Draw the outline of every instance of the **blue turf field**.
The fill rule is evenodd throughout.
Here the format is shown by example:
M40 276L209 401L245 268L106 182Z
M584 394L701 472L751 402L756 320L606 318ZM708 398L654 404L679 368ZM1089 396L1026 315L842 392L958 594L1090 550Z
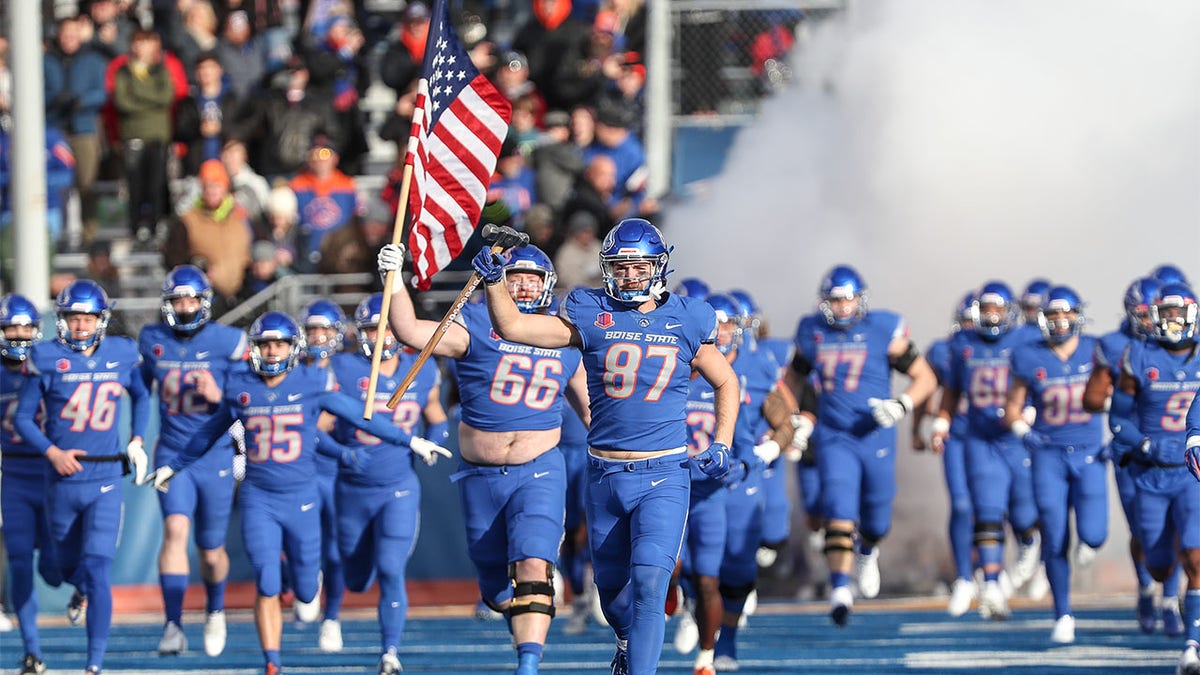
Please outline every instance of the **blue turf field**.
M741 673L951 672L966 673L981 670L1011 673L1172 673L1183 640L1137 633L1130 607L1115 608L1123 601L1077 611L1077 643L1069 646L1052 646L1048 639L1052 623L1047 608L1018 609L1007 623L986 622L971 614L955 621L931 603L878 603L861 607L848 629L833 629L825 615L823 603L764 604L739 635ZM228 648L215 660L202 655L200 615L186 615L185 628L192 650L179 657L159 657L154 650L162 630L154 617L123 618L110 639L105 673L206 673L217 675L261 673L261 657L249 612L233 612L230 617ZM502 622L482 622L466 617L467 608L451 608L440 613L454 616L437 617L426 607L408 621L400 656L406 673L506 673L516 667L510 640ZM317 626L285 625L283 652L285 673L374 673L378 653L376 628L369 611L356 610L343 616L345 651L335 655L321 654L316 647ZM563 636L564 617L555 620L543 665L545 673L607 673L612 651L610 630L592 625L584 636ZM80 673L84 664L84 628L43 627L43 648L52 673ZM674 631L674 619L669 625L660 673L690 674L693 655L679 656L669 643ZM20 642L16 631L0 635L0 664L7 673L21 658ZM899 610L898 606L929 608ZM58 614L48 622L60 623Z

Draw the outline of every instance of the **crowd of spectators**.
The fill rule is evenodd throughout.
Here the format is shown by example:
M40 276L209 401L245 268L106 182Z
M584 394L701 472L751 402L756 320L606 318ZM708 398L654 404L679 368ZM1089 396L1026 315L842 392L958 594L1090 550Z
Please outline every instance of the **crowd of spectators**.
M219 313L289 273L370 271L374 249L389 237L398 206L400 178L430 20L430 8L420 0L397 0L389 13L361 0L46 0L45 101L51 175L51 246L91 251L98 233L97 178L119 181L126 197L128 237L136 248L161 251L166 267L190 261L206 269L217 291ZM645 0L529 0L513 3L458 1L451 2L451 15L475 64L513 104L513 120L487 198L485 218L524 229L557 262L564 282L592 283L597 243L621 217L656 215L658 203L647 195L643 145ZM393 90L396 102L376 131L400 149L381 189L366 193L356 178L375 168L367 164L368 113L361 104L373 81ZM11 83L5 64L6 43L0 42L0 162L4 166ZM62 201L72 187L79 197L81 236L73 243L63 236ZM11 246L11 215L0 221L0 256Z

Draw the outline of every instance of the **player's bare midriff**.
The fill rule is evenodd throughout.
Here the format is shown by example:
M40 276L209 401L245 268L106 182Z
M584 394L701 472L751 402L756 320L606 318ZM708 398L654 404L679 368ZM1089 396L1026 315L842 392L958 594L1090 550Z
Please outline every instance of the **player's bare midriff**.
M651 459L668 455L679 453L682 448L676 448L667 450L643 452L639 451L609 450L602 450L590 448L589 453L599 458L615 460L640 460Z
M512 431L496 432L479 430L465 423L460 423L459 432L460 454L465 461L477 464L503 466L513 466L526 463L538 457L558 445L560 437L560 429Z

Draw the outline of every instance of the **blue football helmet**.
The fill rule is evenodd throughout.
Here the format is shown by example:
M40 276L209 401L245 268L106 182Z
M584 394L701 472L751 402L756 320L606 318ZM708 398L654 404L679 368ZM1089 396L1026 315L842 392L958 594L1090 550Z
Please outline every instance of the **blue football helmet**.
M971 308L970 318L977 333L986 338L995 339L1004 334L1018 322L1018 308L1011 288L1003 282L993 281L982 286ZM984 312L984 307L994 308Z
M315 361L323 360L342 349L346 327L346 317L341 308L335 303L326 299L319 299L311 302L302 310L301 321L305 329L306 345L306 352L309 358ZM331 329L335 332L327 341L317 344L309 339L307 334L310 329Z
M93 281L82 278L71 283L61 291L56 300L56 326L59 341L76 351L84 351L98 344L104 337L111 314L112 305L102 287ZM66 321L67 317L73 314L90 314L99 317L96 329L82 339L74 339Z
M1043 278L1036 278L1028 283L1020 297L1020 305L1022 310L1029 320L1035 320L1035 312L1044 305L1047 299L1047 294L1051 288L1051 283L1047 280Z
M1079 334L1086 321L1083 310L1085 305L1079 295L1069 286L1054 286L1047 293L1045 302L1038 312L1037 322L1044 338L1049 344L1060 344ZM1059 313L1075 313L1074 317L1064 314L1059 317Z
M374 293L361 301L354 311L354 322L356 326L360 351L369 358L373 356L374 341L367 338L366 330L372 328L378 328L381 323L383 297L382 293ZM382 361L395 357L400 348L398 341L389 332L385 336L381 356Z
M606 293L615 300L624 304L639 305L647 301L659 299L666 290L666 278L669 273L667 266L672 248L668 247L659 229L646 220L639 218L628 218L618 223L605 237L600 254L600 265ZM650 276L635 280L639 282L638 288L622 289L620 284L625 279L617 279L613 273L616 264L641 260L651 264Z
M305 349L305 336L296 322L284 313L276 311L268 311L254 321L249 330L251 368L257 373L266 376L278 375L288 372L295 366ZM291 347L287 356L277 361L266 361L262 355L260 348L261 343L270 341L283 341L291 343Z
M707 296L706 301L715 311L718 324L718 338L715 346L723 354L727 354L737 349L742 343L744 329L741 306L732 295L724 293L715 293ZM733 323L733 334L730 343L726 345L721 345L720 330L720 324Z
M210 319L213 294L212 286L204 272L192 265L179 265L168 273L161 287L161 312L164 322L178 332L191 333L199 329ZM171 300L183 297L194 297L200 300L200 309L195 314L179 314L173 308Z
M0 297L0 357L6 360L20 362L27 358L29 348L43 336L40 327L41 318L36 306L25 296L13 292ZM31 326L34 334L29 339L5 337L4 331L11 326Z
M977 296L973 291L967 293L957 304L952 318L951 331L956 332L962 330L965 322L973 322L972 309Z
M1189 282L1180 268L1172 264L1162 264L1155 268L1150 275L1164 284L1180 283L1179 284L1189 285Z
M1137 279L1128 286L1124 296L1123 302L1129 328L1132 334L1147 337L1153 335L1154 327L1150 319L1150 307L1164 283L1152 276Z
M829 324L835 328L846 329L861 320L867 314L867 287L864 280L855 269L847 265L839 265L832 268L821 281L819 293L819 309ZM832 300L857 300L853 310L847 314L834 311Z
M558 277L550 259L539 247L532 245L510 248L506 255L503 267L507 279L508 272L528 272L540 275L543 280L541 292L535 298L528 300L520 300L516 298L516 291L510 286L510 291L514 296L514 300L522 313L537 313L550 307L553 302L553 291Z
M1155 336L1160 342L1172 345L1188 344L1195 339L1198 309L1196 295L1185 283L1168 283L1163 285L1150 308L1150 314L1155 330Z
M700 300L704 300L711 294L711 288L707 283L696 277L689 277L683 279L673 288L672 293L679 296L694 298Z

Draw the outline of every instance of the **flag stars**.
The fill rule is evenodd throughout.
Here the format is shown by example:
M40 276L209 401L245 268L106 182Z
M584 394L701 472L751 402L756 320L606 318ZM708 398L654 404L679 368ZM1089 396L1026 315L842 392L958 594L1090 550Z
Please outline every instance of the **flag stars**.
M465 71L461 70L460 70L458 71L457 72L457 79L461 81L461 80L465 79L466 75Z

